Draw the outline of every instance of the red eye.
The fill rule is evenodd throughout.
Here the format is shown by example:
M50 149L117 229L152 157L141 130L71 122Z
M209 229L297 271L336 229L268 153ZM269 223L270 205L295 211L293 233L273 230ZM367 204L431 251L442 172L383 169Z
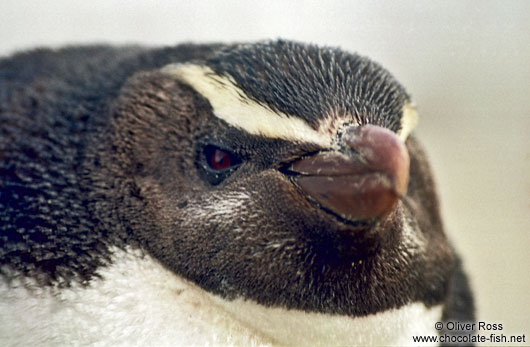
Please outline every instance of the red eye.
M235 165L239 164L240 161L233 155L230 153L214 146L209 145L205 148L204 152L208 166L212 169L216 171L223 171Z
M231 165L230 155L226 152L223 151L219 149L215 149L209 159L209 163L211 167L215 170L223 170L229 168Z

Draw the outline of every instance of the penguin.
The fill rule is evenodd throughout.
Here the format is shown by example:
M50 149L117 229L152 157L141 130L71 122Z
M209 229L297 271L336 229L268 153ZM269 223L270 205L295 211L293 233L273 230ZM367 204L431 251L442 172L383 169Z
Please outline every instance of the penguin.
M327 345L413 345L413 336L433 336L420 344L440 344L436 338L460 333L439 328L438 322L474 322L473 296L460 259L444 231L435 182L424 149L412 133L419 116L408 93L386 69L366 57L336 48L283 40L236 44L182 44L174 47L108 46L75 46L24 52L0 59L0 339L4 346L33 345Z

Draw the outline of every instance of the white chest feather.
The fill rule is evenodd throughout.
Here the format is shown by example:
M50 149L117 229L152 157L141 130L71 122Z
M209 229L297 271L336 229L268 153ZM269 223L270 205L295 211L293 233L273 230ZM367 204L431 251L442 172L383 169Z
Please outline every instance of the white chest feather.
M88 288L75 287L68 289L44 289L34 286L30 291L20 284L10 288L0 280L0 344L4 346L57 346L61 345L132 346L253 345L412 345L412 335L435 335L434 323L440 319L442 307L426 308L422 303L415 303L398 309L360 318L351 318L275 308L266 308L255 303L243 300L227 301L206 292L170 272L150 257L133 250L126 252L116 250L113 265L100 271L101 280L94 280Z

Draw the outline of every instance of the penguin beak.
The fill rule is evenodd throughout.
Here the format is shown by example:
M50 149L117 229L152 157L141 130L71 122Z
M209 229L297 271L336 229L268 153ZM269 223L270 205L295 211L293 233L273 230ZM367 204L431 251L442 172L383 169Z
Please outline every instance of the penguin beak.
M409 156L405 144L390 130L374 125L348 127L343 133L341 138L342 150L322 152L296 160L288 169L294 176L294 180L299 187L310 199L315 201L323 208L351 221L355 221L379 218L389 213L394 207L398 200L406 194L409 174Z

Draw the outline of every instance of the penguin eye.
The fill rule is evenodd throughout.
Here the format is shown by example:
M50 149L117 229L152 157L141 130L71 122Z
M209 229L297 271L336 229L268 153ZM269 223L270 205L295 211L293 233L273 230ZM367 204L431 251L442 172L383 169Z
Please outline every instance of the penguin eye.
M206 145L203 150L203 159L205 163L204 167L206 167L207 179L212 185L216 185L223 181L242 161L237 156L230 152L213 145Z
M233 163L238 160L230 153L221 149L217 148L213 146L207 146L205 149L205 154L207 162L210 168L216 171L223 171L229 168L234 165Z

